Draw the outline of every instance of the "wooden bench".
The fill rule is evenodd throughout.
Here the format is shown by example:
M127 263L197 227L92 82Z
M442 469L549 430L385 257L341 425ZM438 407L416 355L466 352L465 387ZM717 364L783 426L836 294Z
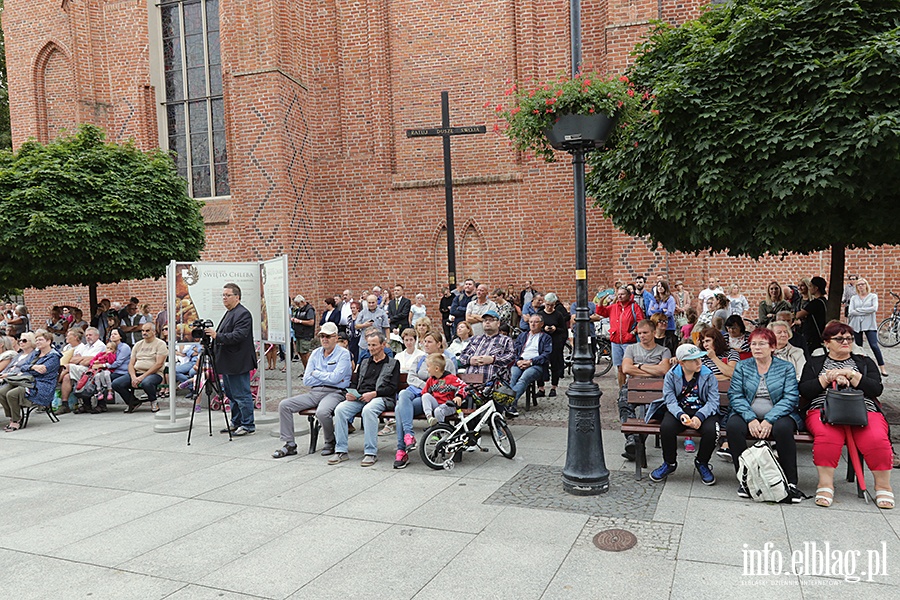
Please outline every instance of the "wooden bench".
M313 454L316 452L318 439L321 428L321 424L316 417L316 408L313 408L298 412L302 416L306 416L309 423L309 436L310 440L308 454ZM480 384L484 383L484 376L481 374L459 373L458 377L468 384ZM378 418L380 423L392 418L396 418L394 411L383 411ZM407 373L401 373L400 378L400 391L407 387ZM464 415L470 414L474 410L470 405L462 410ZM420 421L425 419L424 415L417 415L413 418ZM450 416L447 420L452 421L456 420L456 416Z
M642 477L642 469L647 468L645 441L646 436L655 434L657 448L659 444L660 422L646 423L643 419L635 418L626 421L621 427L622 432L627 435L635 434L637 439L635 459L635 479L639 481ZM633 405L645 407L655 400L662 397L664 378L635 378L631 377L628 381L628 402ZM731 381L718 381L720 406L729 407L728 390ZM813 437L805 432L797 432L794 436L795 441L799 443L813 443ZM684 437L701 437L700 432L691 428L687 428L677 435ZM721 439L727 437L723 429L719 434Z

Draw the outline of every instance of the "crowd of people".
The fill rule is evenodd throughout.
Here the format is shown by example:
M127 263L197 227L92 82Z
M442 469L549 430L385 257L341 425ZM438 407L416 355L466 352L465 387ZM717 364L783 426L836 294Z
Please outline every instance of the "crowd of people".
M794 433L804 429L814 435L814 462L820 474L815 503L828 507L833 500L833 474L847 433L822 419L824 391L831 386L858 389L865 394L869 423L856 431L854 443L875 475L877 506L891 509L890 469L896 464L879 398L886 369L874 329L879 299L864 279L851 275L841 303L848 322L828 321L823 277L803 278L796 285L770 282L755 314L737 284L726 292L715 277L694 297L679 279L672 284L661 274L648 289L645 276L599 289L589 304L590 319L609 337L619 389L619 411L621 419L635 418L635 407L627 403L628 378L653 377L665 379L663 397L649 407L645 418L660 420L664 463L650 474L653 481L663 481L677 469L677 436L690 427L700 439L685 438L685 452L696 453L695 466L704 484L716 483L710 460L714 453L738 467L739 456L753 439L774 439L791 491L789 501L799 501ZM563 351L574 320L574 302L567 307L554 292L541 293L527 280L521 290L494 288L468 278L454 290L444 289L435 315L429 314L423 294L407 295L402 285L364 290L356 301L351 290L324 299L321 314L300 294L291 303L291 343L280 351L303 363L305 391L280 403L282 448L272 455L276 458L297 454L292 416L299 411L315 408L324 433L323 454L331 465L349 460L348 438L354 418L361 415L365 428L363 467L376 464L378 435L397 435L394 468L405 468L416 442L412 419L421 414L430 425L447 419L465 400L468 391L458 372L481 373L487 382L504 381L511 386L516 400L505 410L508 418L518 417L518 401L533 382L538 396L555 396L564 371ZM154 411L167 357L168 316L133 298L116 307L104 298L88 323L78 306L53 306L43 326L36 327L24 306L7 305L3 313L0 362L0 403L10 421L5 431L21 428L22 409L36 403L58 412L99 413L118 393L132 412L146 400ZM226 392L244 399L244 374L255 367L247 330L238 288L222 292L227 314L217 332L222 346L233 343L239 329L243 356L234 369L242 376L226 382ZM193 378L197 348L179 344L175 378L180 383ZM245 435L255 432L251 413L235 403L229 432ZM728 409L719 406L719 381L730 381ZM378 418L384 410L395 410L396 420L378 431ZM636 438L626 435L624 457L634 461ZM875 361L860 352L864 340L870 344ZM86 378L94 381L90 395L81 394Z

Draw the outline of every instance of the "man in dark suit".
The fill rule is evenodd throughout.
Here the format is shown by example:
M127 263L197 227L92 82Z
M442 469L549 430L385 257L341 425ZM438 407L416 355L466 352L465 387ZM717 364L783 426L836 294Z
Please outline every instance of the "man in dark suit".
M227 310L217 329L207 328L206 333L215 341L214 350L216 369L223 379L224 392L231 400L231 408L232 420L230 428L234 436L242 436L255 433L254 410L250 386L250 373L258 364L253 342L253 323L251 313L240 303L241 293L240 287L233 283L227 283L223 289L223 303ZM223 429L221 433L228 433L229 429Z
M411 301L403 296L404 289L402 285L398 284L394 286L394 299L389 302L388 309L388 313L391 330L399 335L402 331L410 325L409 320L409 316L411 308Z

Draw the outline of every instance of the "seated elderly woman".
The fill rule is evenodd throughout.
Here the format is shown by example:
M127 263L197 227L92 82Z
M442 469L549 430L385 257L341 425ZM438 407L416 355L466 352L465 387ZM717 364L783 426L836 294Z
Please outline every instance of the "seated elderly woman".
M719 405L718 383L712 373L701 361L706 352L691 344L683 344L677 348L676 356L679 364L666 373L663 386L663 397L652 402L648 408L646 420L662 419L660 426L660 436L664 463L650 474L650 479L655 482L663 481L677 469L676 454L678 433L689 427L699 430L701 436L699 448L694 464L704 485L713 485L716 481L709 462L715 447L718 431L716 424Z
M878 400L883 388L878 367L872 359L864 355L851 353L854 332L849 325L833 321L825 326L821 336L827 353L813 356L806 362L799 385L807 429L813 436L813 461L818 471L818 488L816 492L816 504L825 507L832 505L834 494L834 475L847 435L852 435L853 441L874 474L876 505L882 509L892 509L895 503L890 482L892 463L892 451L888 433L888 426ZM834 386L861 390L865 396L868 424L861 427L833 426L822 421L826 389Z
M46 331L40 331L36 334L26 333L22 336L33 336L35 349L28 353L19 363L19 373L23 375L32 375L35 384L31 388L4 381L0 388L0 403L6 416L10 418L10 422L5 428L5 432L12 432L21 428L22 408L28 408L34 404L50 407L53 401L59 364L60 355L53 347L53 334Z
M768 329L772 330L776 338L776 348L774 356L791 363L794 367L799 380L806 362L805 354L802 349L796 347L790 344L790 340L793 334L790 324L786 321L779 320L769 323Z
M767 329L756 329L750 335L751 358L740 361L734 369L728 393L731 411L727 424L727 436L735 470L739 468L739 457L747 447L749 437L761 440L773 437L777 445L779 462L789 483L789 494L782 502L789 503L800 503L804 496L797 488L798 481L795 434L802 423L797 407L799 398L796 373L792 364L773 356L776 346L775 334ZM749 492L742 484L738 490L738 497L750 498Z

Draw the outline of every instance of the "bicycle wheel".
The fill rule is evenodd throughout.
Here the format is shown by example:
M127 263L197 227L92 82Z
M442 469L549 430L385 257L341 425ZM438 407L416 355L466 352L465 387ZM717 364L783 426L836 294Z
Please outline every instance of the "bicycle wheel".
M595 372L596 376L601 376L606 374L612 368L612 351L611 342L608 340L600 340L598 343L598 348L596 354L596 364L597 366Z
M494 413L491 417L489 423L493 442L502 456L510 459L514 457L516 452L516 444L513 436L505 420L502 415L498 413Z
M882 321L877 328L877 336L879 344L885 347L894 347L900 344L900 319L892 317Z
M573 347L571 342L567 341L563 349L564 370L571 376L572 375L573 359Z
M449 458L451 458L453 453L447 451L447 447L452 438L453 429L449 424L440 423L428 429L423 435L423 440L420 445L420 456L423 462L432 469L439 470L444 469L445 461Z

